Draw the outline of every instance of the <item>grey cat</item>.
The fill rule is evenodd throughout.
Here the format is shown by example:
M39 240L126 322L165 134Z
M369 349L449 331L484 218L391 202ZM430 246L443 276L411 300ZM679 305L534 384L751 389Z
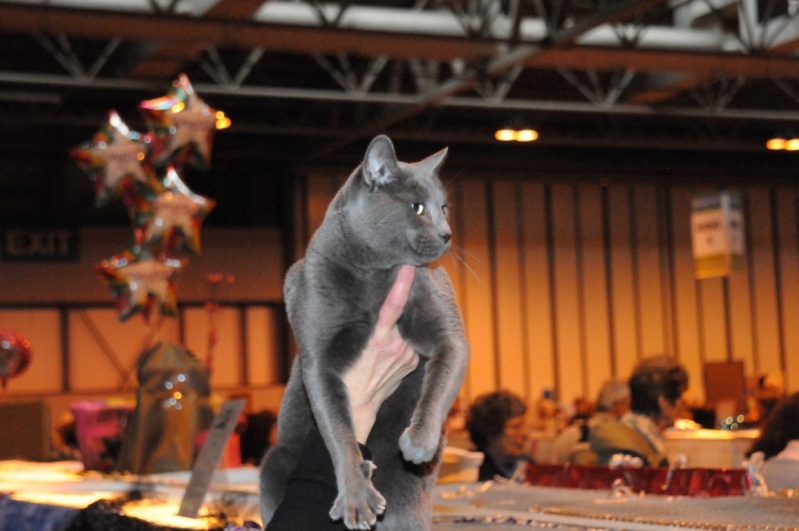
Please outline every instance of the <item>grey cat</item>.
M464 380L469 354L463 323L446 270L425 267L449 250L451 233L447 218L446 196L437 174L447 153L445 149L417 163L398 162L390 139L382 135L372 139L361 165L354 171L332 201L321 226L313 236L304 258L291 267L286 277L284 291L287 311L299 348L280 409L278 424L278 443L265 455L260 474L262 519L266 526L283 497L289 472L294 469L305 437L313 425L317 426L333 460L339 494L329 512L332 521L341 519L349 529L367 529L376 524L378 531L429 529L432 525L432 490L444 443L443 424ZM400 333L421 357L418 366L382 405L367 443L375 463L363 460L355 437L342 374L358 358L373 330L381 306L403 263L417 268L407 305L398 323Z

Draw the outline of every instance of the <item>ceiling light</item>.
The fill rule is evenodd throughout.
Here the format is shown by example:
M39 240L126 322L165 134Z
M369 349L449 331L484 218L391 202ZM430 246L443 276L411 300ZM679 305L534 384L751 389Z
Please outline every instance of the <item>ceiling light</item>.
M781 150L785 149L786 140L783 138L775 137L767 140L766 145L767 149L772 150Z
M536 130L527 128L521 129L503 128L497 130L494 135L495 139L499 141L506 142L516 141L517 142L531 142L536 140L539 138L539 134Z
M783 131L782 133L767 140L765 145L768 150L799 151L799 138L794 133L789 131L787 132Z
M226 129L230 127L232 122L231 122L230 118L227 117L223 111L217 111L215 115L216 120L215 127L218 130Z
M516 132L516 141L521 142L529 142L537 140L539 135L537 131L533 129L523 129Z
M514 141L516 136L516 131L512 129L500 129L496 131L494 136L496 140L505 142Z

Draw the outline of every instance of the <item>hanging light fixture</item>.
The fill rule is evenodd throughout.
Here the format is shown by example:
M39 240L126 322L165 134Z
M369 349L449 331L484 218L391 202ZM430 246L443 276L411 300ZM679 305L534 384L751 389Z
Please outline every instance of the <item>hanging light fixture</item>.
M779 137L774 137L766 140L766 148L769 150L781 150L785 149L786 139Z
M539 138L539 134L537 130L529 128L504 127L495 131L494 138L499 141L506 142L531 142L536 140Z
M786 133L781 133L771 138L766 141L766 147L768 150L777 151L783 150L788 151L799 151L799 137L797 137L791 132Z
M516 136L515 140L518 142L530 142L534 141L538 139L539 135L538 131L534 129L522 129L516 131Z
M499 141L506 142L514 141L516 136L516 132L514 129L506 128L496 130L494 135L495 139Z

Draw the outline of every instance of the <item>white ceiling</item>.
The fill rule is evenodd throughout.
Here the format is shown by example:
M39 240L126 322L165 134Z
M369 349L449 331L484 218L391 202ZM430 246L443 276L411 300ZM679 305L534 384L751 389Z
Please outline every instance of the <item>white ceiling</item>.
M403 124L412 124L426 114L437 123L419 134L445 139L463 137L461 119L448 119L454 113L502 119L528 115L540 122L574 121L575 131L585 122L618 117L622 128L652 127L652 120L664 120L664 134L650 142L644 133L633 140L650 147L690 148L762 149L762 142L753 144L745 131L793 124L799 117L799 62L795 54L799 34L798 1L752 0L593 1L453 0L402 2L352 2L212 0L32 0L0 3L0 34L21 50L30 47L30 61L7 57L0 61L0 101L66 103L78 88L90 93L106 90L157 91L182 71L190 71L196 90L210 97L279 102L287 107L314 104L313 126L296 119L263 127L246 119L233 122L248 130L337 138L327 150L393 127L407 137ZM590 126L585 139L567 126L540 139L565 145L598 141ZM348 123L343 137L335 114L356 113L359 107L363 116ZM630 137L606 134L604 143L629 145ZM706 121L714 131L685 134L700 120Z

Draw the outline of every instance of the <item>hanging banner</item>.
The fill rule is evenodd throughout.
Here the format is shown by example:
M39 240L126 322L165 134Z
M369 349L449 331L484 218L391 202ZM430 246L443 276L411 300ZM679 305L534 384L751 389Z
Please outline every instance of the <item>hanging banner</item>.
M740 196L732 191L698 195L693 198L691 220L693 253L695 269L695 277L699 279L727 276L733 271L741 271L744 267L744 227Z

